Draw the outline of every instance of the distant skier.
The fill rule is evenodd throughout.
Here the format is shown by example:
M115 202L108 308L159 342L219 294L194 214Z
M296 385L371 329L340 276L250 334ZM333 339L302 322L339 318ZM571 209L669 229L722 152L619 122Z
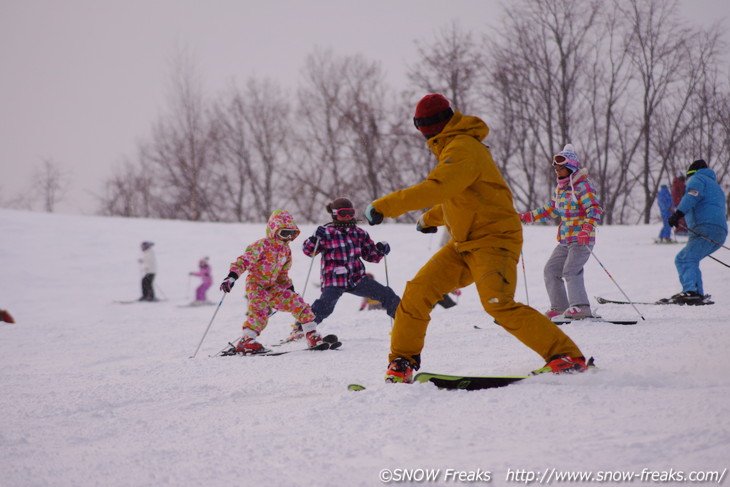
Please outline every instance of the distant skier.
M243 328L243 336L235 346L237 352L245 354L254 354L268 351L256 339L267 326L270 310L279 310L289 312L301 323L310 348L322 345L323 339L316 329L315 316L310 307L293 289L293 285L288 273L293 263L289 243L299 235L300 231L290 213L284 210L276 210L271 214L266 227L266 237L256 241L247 247L244 253L231 264L229 273L219 288L226 293L230 293L235 282L244 272L248 272L245 291L248 302L248 308Z
M725 242L728 231L726 216L726 201L724 192L716 181L716 173L708 167L704 160L698 159L691 164L687 172L687 182L686 191L675 211L669 218L669 223L672 227L679 228L684 217L690 233L686 246L676 255L675 264L683 290L662 302L693 305L710 304L709 296L705 296L699 262L714 252Z
M684 175L679 175L673 179L671 188L673 207L676 209L684 195L686 187L685 183L686 179ZM676 236L687 236L688 232L686 228L686 223L683 217L679 222L679 226L674 231Z
M367 232L356 224L355 210L350 199L340 197L326 205L326 209L333 222L318 227L314 235L309 237L303 244L303 254L312 257L321 253L321 295L312 305L312 310L316 316L315 320L318 324L331 315L342 294L346 292L358 296L375 300L381 303L390 317L394 317L400 299L392 289L378 282L366 274L362 259L376 264L391 251L387 242L374 243ZM291 334L296 335L298 330L294 329Z
M662 185L659 192L657 199L663 223L663 226L659 234L658 243L671 243L671 227L668 220L674 210L672 196L667 185Z
M190 272L189 275L201 277L202 281L201 283L197 288L195 301L191 304L196 305L202 305L211 303L207 299L207 290L211 287L213 279L208 257L204 257L199 262L199 270L196 272Z
M157 269L155 254L152 248L154 244L153 242L145 241L141 243L142 256L139 260L141 267L143 276L141 285L142 289L142 296L138 301L157 301L154 290L154 281Z
M567 144L562 151L554 156L552 164L557 176L557 186L551 202L540 208L521 214L520 219L526 223L553 218L560 219L557 238L559 243L553 251L544 268L544 279L552 308L545 313L551 319L560 315L573 319L592 317L589 300L584 283L584 266L591 254L591 250L595 244L595 227L601 220L602 211L592 183L588 177L586 168L582 168L572 144Z
M0 310L0 322L6 322L11 324L15 323L14 319L13 318L7 310Z

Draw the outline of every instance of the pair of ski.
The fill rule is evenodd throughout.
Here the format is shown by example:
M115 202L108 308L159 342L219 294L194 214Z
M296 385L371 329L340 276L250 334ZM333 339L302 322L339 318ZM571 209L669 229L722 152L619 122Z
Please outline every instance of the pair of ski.
M647 305L711 305L715 303L710 300L711 295L705 295L704 299L696 303L688 302L680 302L672 301L671 298L665 298L652 302L639 302L627 301L611 300L600 297L594 297L599 304L615 304L628 305L630 304Z
M479 390L506 387L511 384L525 380L547 372L540 369L524 376L465 376L438 374L425 372L418 373L414 377L414 382L424 383L429 382L435 385L440 389L455 390ZM349 384L347 390L354 391L366 390L366 387L359 384ZM595 369L594 361L591 356L587 364L589 369Z
M220 356L231 356L235 355L248 356L278 356L296 352L313 351L335 350L341 347L342 344L336 335L331 334L323 337L322 343L314 347L281 351L276 352L269 349L263 349L262 351L255 353L245 354L237 351L235 345L230 342L228 343L229 347L225 348L214 355L215 357Z
M582 322L580 323L589 322L608 323L620 325L633 325L637 324L638 320L615 320L605 319L601 317L593 317L585 318L577 320L569 319L562 316L558 316L551 319L555 324L560 325L568 324L574 322Z

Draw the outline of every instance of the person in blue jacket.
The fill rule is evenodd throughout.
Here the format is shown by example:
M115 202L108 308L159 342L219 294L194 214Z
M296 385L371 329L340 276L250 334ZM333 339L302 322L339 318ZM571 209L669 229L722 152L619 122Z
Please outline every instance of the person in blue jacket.
M698 159L691 164L687 172L687 182L685 193L675 211L669 218L669 224L673 227L678 227L681 218L684 217L690 234L687 244L676 256L675 261L683 291L665 301L680 304L689 304L693 305L710 304L709 296L705 296L699 264L701 260L716 251L725 241L728 231L725 194L717 182L715 172L709 168L704 160Z
M658 243L671 243L671 227L668 221L673 209L673 203L672 196L667 185L662 185L659 192L657 199L663 223L663 226L659 234Z

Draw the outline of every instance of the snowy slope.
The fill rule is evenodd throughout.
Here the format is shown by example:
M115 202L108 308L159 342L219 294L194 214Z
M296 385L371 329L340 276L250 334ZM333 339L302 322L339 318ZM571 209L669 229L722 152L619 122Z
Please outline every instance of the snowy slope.
M505 485L515 470L614 471L724 470L730 457L730 417L727 412L730 389L730 270L708 259L703 264L705 287L718 304L704 307L639 306L645 320L634 327L580 322L562 327L588 355L595 356L599 371L578 376L541 377L502 389L475 392L439 390L430 385L387 385L381 380L388 361L390 319L381 311L358 312L359 299L346 294L320 330L338 334L345 345L337 352L305 352L276 357L208 358L239 334L245 308L240 284L225 300L196 359L191 358L216 307L184 308L198 282L187 277L202 256L210 256L216 284L208 296L217 303L221 296L216 286L227 273L228 263L264 233L263 225L219 224L59 215L0 210L1 308L10 309L18 324L0 324L0 484L7 486L150 486L154 485L377 486L382 469L441 469L436 485L456 484L444 477L444 469L490 472L492 485ZM496 325L481 309L472 286L451 310L435 309L423 357L424 372L520 375L543 364L541 359ZM658 225L601 227L595 253L632 300L654 300L680 291L672 260L680 245L654 245ZM439 237L418 234L412 225L366 227L376 241L389 240L388 277L397 293L437 247ZM554 227L527 226L524 253L530 303L542 311L547 307L541 269L554 245ZM139 242L156 241L158 288L169 299L158 303L119 304L114 301L139 297ZM593 259L586 267L589 294L619 299L624 296ZM278 313L260 338L271 345L287 335L292 317ZM295 242L293 279L300 293L311 261L298 251L301 239ZM601 315L619 318L637 317L631 306L595 306ZM318 296L318 259L304 297L310 302ZM369 386L365 392L348 392L345 386L354 381ZM383 264L367 266L384 283ZM730 252L722 248L715 256L730 263ZM524 283L518 284L518 299L526 301ZM316 227L304 224L306 236Z

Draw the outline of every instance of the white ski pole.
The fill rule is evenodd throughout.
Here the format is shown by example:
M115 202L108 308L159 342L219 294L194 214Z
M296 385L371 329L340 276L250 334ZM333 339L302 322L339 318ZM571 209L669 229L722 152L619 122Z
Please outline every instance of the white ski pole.
M387 254L383 256L385 270L386 282L386 286L389 287L389 277L387 261ZM392 317L390 317L391 325L391 332L392 332L394 325L394 321Z
M599 264L621 292L627 300L632 306L639 315L643 321L645 318L641 313L636 307L634 303L627 295L619 285L615 279L613 278L609 272L597 257L593 251L591 247L588 247L592 255Z
M154 283L153 287L154 287L157 293L161 295L164 300L168 300L168 298L167 296L159 286L157 283Z
M320 240L319 236L315 245L310 264L306 279L304 283L304 287L302 288L301 297L303 300L309 280L313 265L316 254L319 246Z
M521 257L523 274L523 278L525 287L526 299L526 303L528 306L530 305L527 281L524 258L524 254L525 253L521 252Z
M204 340L207 335L210 328L227 294L224 292L222 297L218 304L214 313L196 349L194 353L190 358L195 358Z

